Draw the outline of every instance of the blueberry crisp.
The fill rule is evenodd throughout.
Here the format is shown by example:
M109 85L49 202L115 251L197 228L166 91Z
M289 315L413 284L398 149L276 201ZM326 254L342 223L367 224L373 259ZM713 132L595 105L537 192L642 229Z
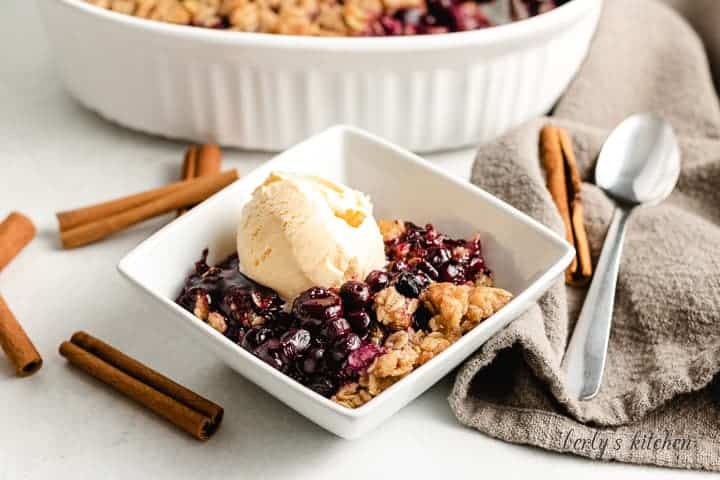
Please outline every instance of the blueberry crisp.
M241 273L238 257L235 253L214 266L207 265L207 249L187 279L177 300L179 304L228 338L263 361L321 395L349 408L359 407L443 351L467 332L502 308L513 297L509 292L493 286L492 274L484 262L479 235L467 240L449 238L429 224L424 227L400 220L377 221L384 245L387 264L384 268L370 271L364 278L344 281L339 288L311 287L287 302L275 291L257 283Z
M99 7L134 16L153 20L191 26L249 32L295 35L328 36L391 36L446 33L481 29L528 18L553 9L569 0L86 0Z

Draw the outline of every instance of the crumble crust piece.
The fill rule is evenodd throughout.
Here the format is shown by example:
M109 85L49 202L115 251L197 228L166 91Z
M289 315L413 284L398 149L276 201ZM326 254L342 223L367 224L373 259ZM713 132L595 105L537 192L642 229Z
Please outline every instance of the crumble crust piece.
M374 304L378 321L392 330L405 330L412 325L413 315L417 309L419 304L418 299L407 298L398 292L395 287L391 286L384 289L377 293L375 297Z
M433 283L421 294L420 298L433 315L429 323L430 328L435 332L442 332L449 338L456 338L462 335L499 310L510 301L513 295L502 289L493 287L481 286L456 285L447 282Z
M429 324L433 332L415 331L411 328L412 316L418 305L416 299L409 299L401 295L392 286L382 290L376 298L376 310L379 322L396 330L383 341L385 352L377 357L357 381L344 385L331 399L350 408L356 408L364 404L416 369L442 352L465 333L503 307L513 297L510 293L497 287L458 285L443 282L431 284L419 297L434 315Z
M221 333L224 333L227 329L227 325L223 315L216 312L210 312L207 318L207 323L212 327Z
M384 241L387 242L391 241L402 235L405 231L405 223L401 220L380 220L377 222Z
M362 374L357 382L346 384L331 399L352 409L365 403L413 371L420 356L420 349L412 340L414 332L410 330L394 332L385 340L384 345L386 352L377 357L369 367L366 372Z

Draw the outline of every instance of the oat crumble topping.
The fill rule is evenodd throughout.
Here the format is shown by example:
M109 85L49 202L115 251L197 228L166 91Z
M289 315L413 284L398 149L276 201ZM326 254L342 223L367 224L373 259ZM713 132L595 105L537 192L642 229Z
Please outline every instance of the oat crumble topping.
M487 287L480 286L471 289L469 300L468 309L460 326L463 334L467 332L502 308L512 299L512 294L503 289L491 287Z
M413 315L417 309L419 303L417 299L410 299L400 294L395 288L391 286L377 293L375 297L374 304L378 321L392 330L403 330L410 327L413 319Z
M454 0L450 1L440 0L85 0L96 6L125 14L156 21L207 28L263 33L323 36L381 36L433 34L480 29L527 18L547 11L568 0Z
M208 317L210 309L209 304L210 300L209 295L198 294L195 298L195 302L193 312L195 316L204 321L206 321Z
M492 287L480 286L457 285L445 282L431 284L421 295L420 298L428 310L434 315L428 323L433 332L441 332L449 338L457 338L493 314L510 301L513 295L502 289Z
M216 330L220 332L220 333L224 333L227 329L227 325L223 316L216 312L211 312L207 318L207 323Z
M385 242L389 242L397 238L402 235L405 231L405 225L403 221L399 220L380 220L377 222L380 231L382 235Z

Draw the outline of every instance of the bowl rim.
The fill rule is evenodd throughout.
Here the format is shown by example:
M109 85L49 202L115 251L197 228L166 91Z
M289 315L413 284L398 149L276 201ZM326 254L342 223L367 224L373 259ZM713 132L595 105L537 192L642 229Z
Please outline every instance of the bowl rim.
M563 273L575 253L573 247L562 237L543 224L489 193L467 181L457 178L428 161L409 151L356 127L341 125L335 125L280 153L231 185L206 200L203 204L221 201L224 191L241 183L252 182L258 174L270 168L275 160L285 156L288 151L307 142L317 141L320 136L352 134L379 145L412 163L452 182L456 188L470 189L483 200L493 204L520 222L527 224L546 236L549 241L563 247L564 253L522 292L514 295L513 299L501 310L483 322L500 321L507 316L515 318L524 311L527 300ZM401 379L382 393L391 395L379 395L371 401L355 409L348 408L322 396L267 364L236 344L166 296L160 294L137 279L128 267L134 256L172 231L180 223L173 221L156 232L127 253L117 265L117 270L130 282L190 322L189 326L202 330L224 347L230 348L246 361L258 367L284 385L309 399L319 403L333 412L349 419L357 419L368 416L380 409L391 399L393 391L412 380L414 372ZM451 351L459 349L465 344L474 341L473 334L480 335L481 330L473 329L437 356L422 366L444 361ZM200 208L195 208L182 217L180 221L185 221L203 213Z
M603 0L572 0L550 11L527 19L489 28L469 31L430 35L370 37L327 37L243 32L205 28L174 24L137 17L101 8L82 0L37 0L48 2L57 2L82 14L99 18L107 22L137 30L142 30L172 39L178 37L204 43L243 46L259 46L274 47L292 50L305 49L321 51L364 52L408 50L419 51L464 47L489 46L515 42L556 30L560 26L566 25L574 22L594 6L601 5Z

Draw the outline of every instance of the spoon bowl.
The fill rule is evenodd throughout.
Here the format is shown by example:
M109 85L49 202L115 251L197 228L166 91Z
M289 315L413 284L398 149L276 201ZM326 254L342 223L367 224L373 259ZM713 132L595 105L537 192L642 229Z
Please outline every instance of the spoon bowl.
M615 199L629 206L643 204L657 204L669 196L677 182L680 173L679 148L675 134L669 123L653 113L644 113L628 117L615 128L604 144L596 168L596 184Z
M606 358L612 318L615 292L626 224L634 207L660 203L672 193L680 175L680 154L677 139L671 126L655 114L644 113L628 117L615 128L603 145L596 168L596 184L615 200L617 204L593 278L563 361L569 395L580 400L591 400L600 390Z

